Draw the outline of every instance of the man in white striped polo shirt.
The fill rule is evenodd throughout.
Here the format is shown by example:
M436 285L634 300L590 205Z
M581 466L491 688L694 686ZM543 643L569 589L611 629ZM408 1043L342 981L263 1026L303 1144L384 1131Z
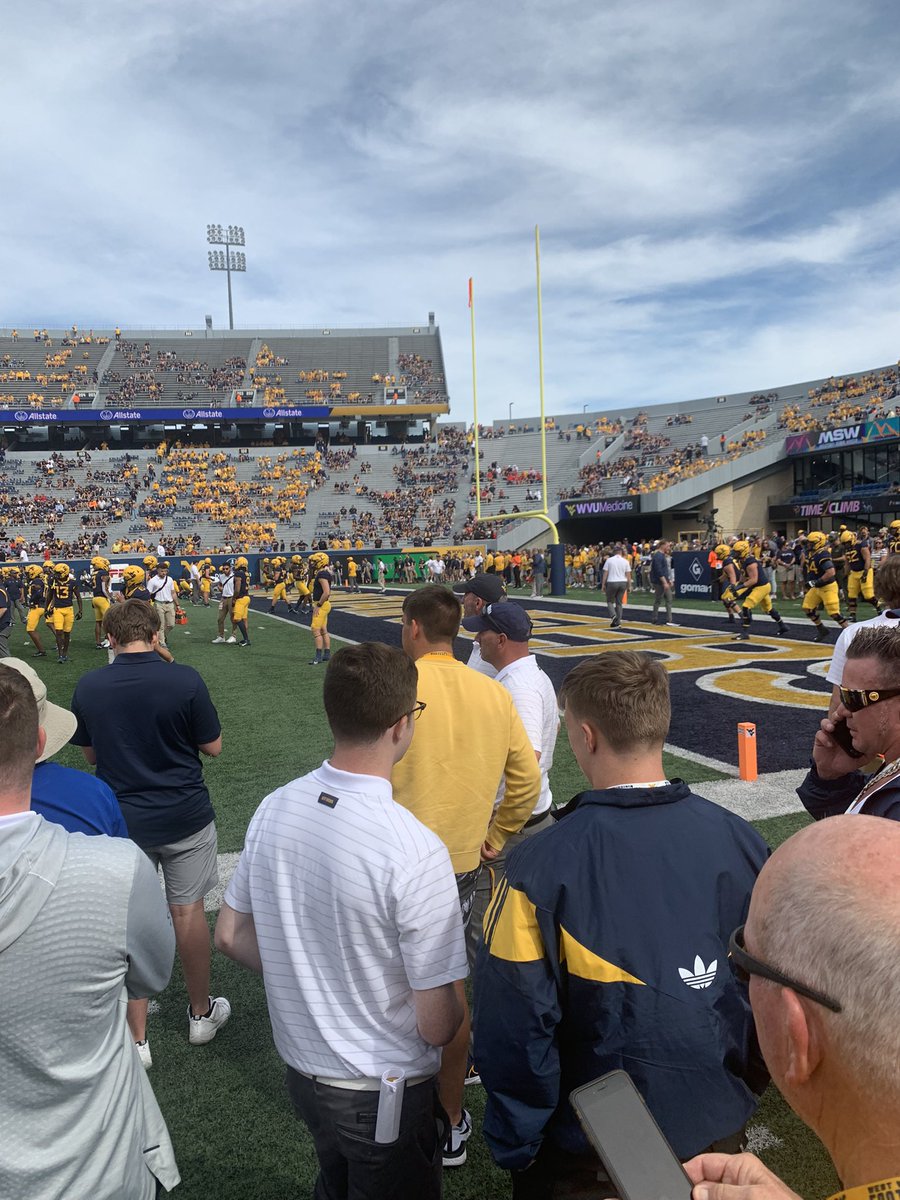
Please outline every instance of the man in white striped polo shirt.
M441 1147L450 1127L435 1085L443 1046L453 1040L464 1014L453 984L466 977L467 967L457 887L444 842L392 799L391 771L409 747L421 705L416 702L417 668L401 650L370 642L340 649L329 662L322 697L335 742L333 755L316 770L269 795L254 815L218 920L215 943L226 955L263 974L276 1048L287 1065L288 1090L297 1115L309 1126L321 1166L315 1196L361 1200L438 1200L441 1194ZM390 1069L403 1069L406 1079L398 1136L388 1143L374 1141L381 1075Z

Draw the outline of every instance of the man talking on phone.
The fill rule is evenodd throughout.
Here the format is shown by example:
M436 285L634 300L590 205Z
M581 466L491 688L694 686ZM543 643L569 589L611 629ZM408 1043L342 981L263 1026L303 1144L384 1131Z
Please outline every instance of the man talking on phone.
M514 1200L554 1200L615 1195L585 1139L568 1099L570 1091L616 1068L627 1071L677 1155L683 1159L709 1148L736 1150L768 1077L757 1053L746 987L733 976L727 960L729 935L745 919L753 886L769 850L748 822L694 794L682 780L667 780L661 756L672 716L666 670L646 654L616 650L591 659L570 671L559 694L574 755L590 786L558 813L555 825L527 840L510 855L505 878L485 916L483 944L475 971L475 1058L488 1096L483 1131L496 1163L512 1171Z
M892 624L862 628L848 645L839 690L840 702L829 716L822 720L814 740L811 769L797 792L808 812L816 819L845 813L873 815L900 821L900 631ZM860 768L880 757L883 761L878 770L867 777Z

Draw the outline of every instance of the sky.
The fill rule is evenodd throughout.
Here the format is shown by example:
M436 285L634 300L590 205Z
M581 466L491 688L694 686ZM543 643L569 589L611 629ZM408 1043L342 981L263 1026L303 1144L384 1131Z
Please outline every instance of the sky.
M474 279L480 419L527 416L539 410L534 228L540 226L546 407L550 413L575 413L772 387L896 362L900 352L900 18L894 5L866 0L760 0L743 5L697 0L448 0L443 4L301 0L119 0L115 3L5 0L0 157L0 326L200 328L210 312L218 329L227 325L225 278L207 269L206 223L244 225L248 271L233 281L236 327L347 327L424 324L433 310L442 334L452 419L472 419L472 378L467 279Z

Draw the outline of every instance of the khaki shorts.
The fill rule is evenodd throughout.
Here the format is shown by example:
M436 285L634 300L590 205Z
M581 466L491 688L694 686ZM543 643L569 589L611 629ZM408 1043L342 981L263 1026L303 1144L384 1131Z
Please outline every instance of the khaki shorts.
M186 838L173 843L141 848L156 868L162 867L167 902L172 905L187 905L202 900L219 882L217 863L217 833L214 820L205 827Z

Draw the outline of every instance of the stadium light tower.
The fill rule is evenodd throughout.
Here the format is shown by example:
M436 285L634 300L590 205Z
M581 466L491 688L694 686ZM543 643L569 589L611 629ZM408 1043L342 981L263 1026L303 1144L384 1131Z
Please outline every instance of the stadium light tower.
M207 224L207 240L210 245L225 246L225 250L212 250L208 252L209 267L211 271L226 271L227 283L229 319L229 329L234 330L231 278L231 272L246 272L246 257L243 252L233 251L232 247L245 245L244 227L233 225Z

